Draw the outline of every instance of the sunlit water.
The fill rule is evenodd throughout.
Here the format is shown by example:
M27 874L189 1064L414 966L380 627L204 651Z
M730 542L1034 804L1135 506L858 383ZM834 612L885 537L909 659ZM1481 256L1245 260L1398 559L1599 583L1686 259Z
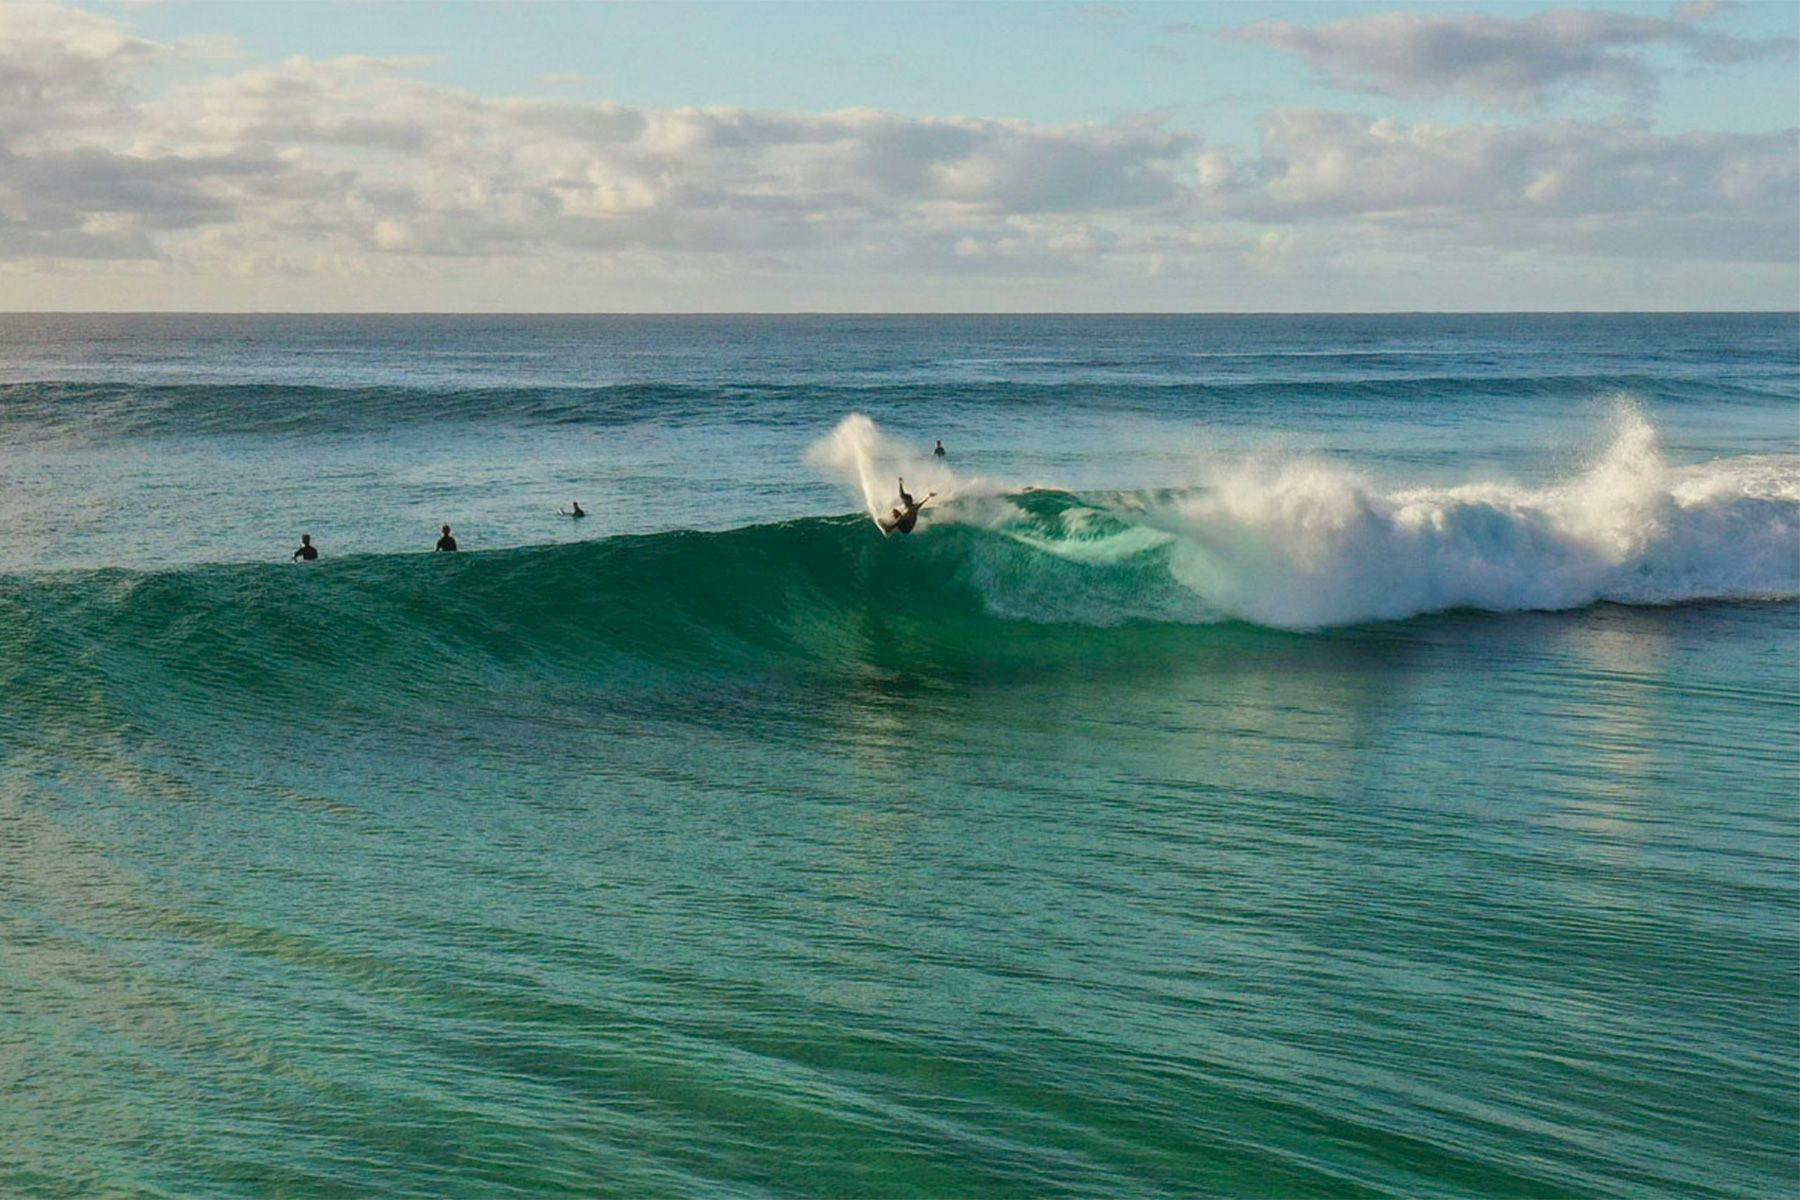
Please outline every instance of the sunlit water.
M0 1194L221 1196L1783 1195L1800 1184L1800 825L1800 321L1753 317L1272 318L0 318ZM863 513L860 471L940 490L917 534L883 540ZM302 530L326 552L308 567L286 561ZM424 554L447 521L470 554Z

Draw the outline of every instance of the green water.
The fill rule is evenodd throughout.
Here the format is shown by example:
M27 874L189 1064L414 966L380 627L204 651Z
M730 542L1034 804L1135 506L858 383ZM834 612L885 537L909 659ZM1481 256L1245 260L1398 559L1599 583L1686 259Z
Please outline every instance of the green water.
M1 1131L8 1188L26 1194L307 1195L1776 1194L1793 1172L1796 933L1791 605L1436 617L1321 636L1224 627L1033 628L999 654L1000 622L960 648L866 641L857 669L694 670L629 655L586 683L470 615L425 627L420 665L396 668L376 693L355 658L330 671L310 636L248 668L198 622L189 674L153 689L137 674L146 654L116 648L61 670L9 762L0 807L6 974ZM254 616L275 574L261 567L204 581ZM99 711L77 754L55 747L64 716ZM348 563L311 581L329 590L369 569Z

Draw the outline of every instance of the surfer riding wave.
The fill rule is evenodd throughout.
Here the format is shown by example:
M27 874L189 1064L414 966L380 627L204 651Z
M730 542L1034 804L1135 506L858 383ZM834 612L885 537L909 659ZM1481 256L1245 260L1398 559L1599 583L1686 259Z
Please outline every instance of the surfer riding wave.
M912 532L915 527L919 510L935 496L936 492L928 493L924 499L915 501L911 494L907 492L903 478L898 478L900 505L891 509L888 517L877 520L878 526L885 532L897 532L905 534Z
M970 481L960 479L936 460L909 455L901 444L885 438L866 414L854 413L847 415L831 433L813 444L807 454L808 462L840 480L862 499L866 513L882 534L914 532L920 511L930 500L960 497L968 489ZM888 470L906 471L924 479L933 488L920 499L908 491L905 478L898 478L898 498L881 483Z

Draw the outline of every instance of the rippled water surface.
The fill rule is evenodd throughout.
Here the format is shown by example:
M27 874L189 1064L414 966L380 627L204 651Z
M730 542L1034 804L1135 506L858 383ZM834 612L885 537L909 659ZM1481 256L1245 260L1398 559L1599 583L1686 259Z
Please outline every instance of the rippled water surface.
M1782 317L1076 318L0 318L0 1194L30 1196L1779 1196L1800 1187L1800 605L1800 321ZM941 493L914 536L883 539L862 512L897 473ZM326 550L308 567L286 561L302 528ZM449 520L468 554L422 554ZM578 525L553 511L578 496L595 514Z

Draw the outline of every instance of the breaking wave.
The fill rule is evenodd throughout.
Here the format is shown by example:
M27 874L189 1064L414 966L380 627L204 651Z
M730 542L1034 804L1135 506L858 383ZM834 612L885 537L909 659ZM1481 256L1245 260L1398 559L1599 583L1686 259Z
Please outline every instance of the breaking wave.
M994 489L924 464L946 495L910 537L882 538L864 515L814 518L714 533L682 531L462 555L366 555L301 566L258 564L0 576L0 692L21 700L15 711L57 712L84 694L112 695L120 717L183 697L253 693L280 702L281 711L411 710L438 697L531 680L546 695L565 685L821 669L865 674L912 663L978 670L1060 654L1072 661L1103 661L1123 644L1096 627L1172 628L1233 622L1299 631L1452 610L1557 610L1594 604L1791 599L1800 594L1800 457L1741 457L1674 469L1659 455L1653 428L1627 412L1608 451L1569 480L1540 487L1486 483L1447 488L1385 488L1342 468L1313 462L1248 462L1199 489L1101 493ZM853 420L824 444L814 461L848 473L873 506L891 463L872 424ZM1155 653L1182 652L1162 638Z

